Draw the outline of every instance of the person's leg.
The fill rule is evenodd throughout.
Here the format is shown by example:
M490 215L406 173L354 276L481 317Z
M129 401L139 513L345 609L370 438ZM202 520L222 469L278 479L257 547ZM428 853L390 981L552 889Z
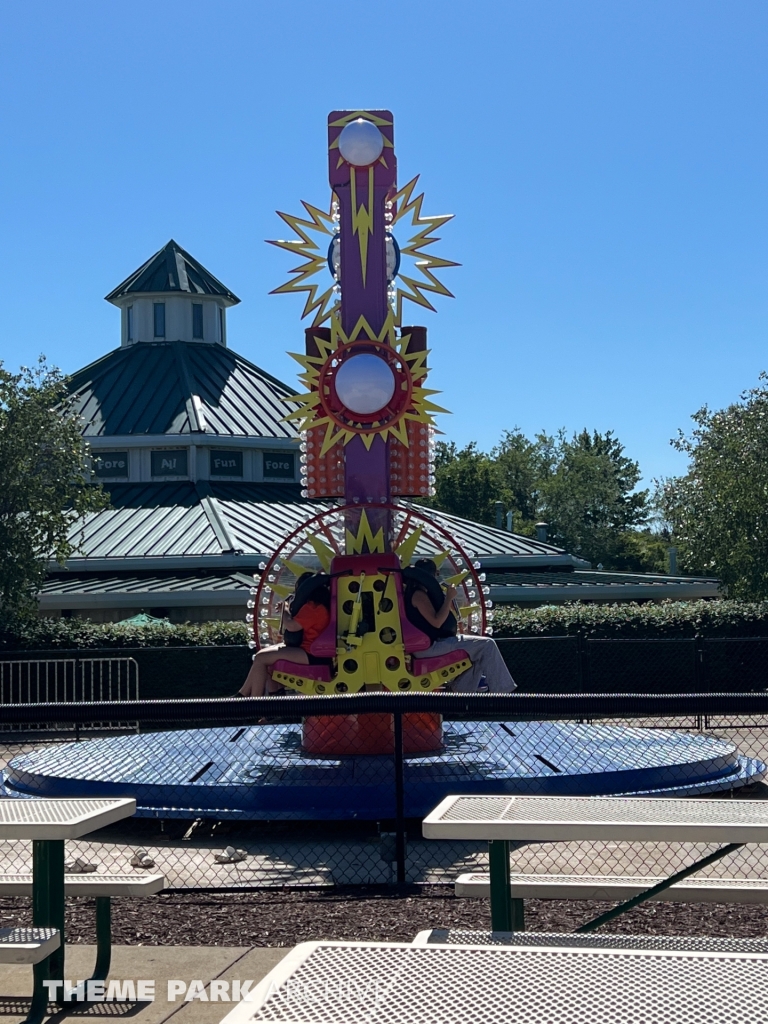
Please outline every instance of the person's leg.
M456 636L452 636L439 639L435 641L425 650L413 653L414 659L426 658L438 656L455 650L458 645Z
M516 686L495 642L489 637L458 635L457 646L467 652L472 663L471 668L462 674L451 687L454 692L475 692L484 675L490 692L513 692Z
M307 653L301 648L282 645L275 645L261 649L255 656L247 678L239 692L242 696L249 697L264 696L269 682L269 671L273 663L282 659L305 664L309 662Z

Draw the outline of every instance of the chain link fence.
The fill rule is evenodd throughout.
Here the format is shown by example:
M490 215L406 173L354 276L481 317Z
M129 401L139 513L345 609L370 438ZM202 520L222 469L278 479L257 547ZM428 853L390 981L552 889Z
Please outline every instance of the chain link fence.
M134 796L139 806L137 816L67 846L67 858L76 870L162 872L170 889L201 889L399 883L452 883L461 872L487 869L487 843L424 840L420 820L446 795L459 792L577 795L613 793L759 799L768 794L768 697L765 693L460 695L439 693L419 695L372 693L352 696L50 704L5 704L0 711L4 725L15 730L0 736L1 798L20 799L41 796ZM522 845L512 851L513 872L666 875L715 849L703 844L577 842ZM705 876L766 877L768 849L750 845L708 868ZM5 874L31 870L31 843L0 839L0 854ZM93 737L87 731L99 722L121 723L139 732ZM705 658L755 658L752 642L740 641L741 655L705 647ZM591 663L606 666L615 655L599 640L588 650ZM693 660L689 651L668 670L670 680Z

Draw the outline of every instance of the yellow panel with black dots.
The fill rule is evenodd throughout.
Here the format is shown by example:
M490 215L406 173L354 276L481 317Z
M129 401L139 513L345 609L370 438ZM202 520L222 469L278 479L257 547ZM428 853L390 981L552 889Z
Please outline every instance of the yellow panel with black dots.
M320 682L300 675L299 671L288 673L276 671L271 675L275 681L298 692L320 694L357 692L366 686L382 685L389 691L426 692L451 682L472 665L468 659L429 673L413 675L408 671L394 577L392 573L363 574L342 576L337 579L337 646L336 675L330 683Z

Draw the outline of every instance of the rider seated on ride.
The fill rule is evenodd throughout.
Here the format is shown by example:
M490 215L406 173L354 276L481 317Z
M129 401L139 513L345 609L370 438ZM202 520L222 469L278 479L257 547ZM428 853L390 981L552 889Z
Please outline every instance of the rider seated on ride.
M290 607L283 606L281 625L284 643L263 648L255 655L248 676L236 696L252 697L283 692L283 687L273 682L270 675L271 666L278 660L286 660L306 665L324 663L324 659L315 658L310 652L311 645L328 625L330 621L330 582L325 574L306 572L298 578Z
M413 654L416 659L444 654L459 648L465 650L471 662L471 668L458 677L449 688L457 692L474 692L481 688L495 692L512 692L516 687L497 646L491 637L458 634L458 609L455 602L458 588L448 584L443 592L435 562L429 559L421 559L403 571L405 609L408 620L432 640L430 648Z

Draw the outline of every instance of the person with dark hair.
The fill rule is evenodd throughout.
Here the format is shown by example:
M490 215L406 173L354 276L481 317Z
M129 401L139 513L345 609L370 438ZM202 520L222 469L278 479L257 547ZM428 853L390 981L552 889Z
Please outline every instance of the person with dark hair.
M460 648L466 651L471 661L471 668L458 677L451 687L454 692L475 692L482 689L494 692L512 692L516 687L498 648L491 637L458 634L458 609L456 603L457 588L451 585L441 588L436 563L429 559L418 559L411 568L404 570L404 594L406 615L410 622L433 640L429 649L413 654L415 659L440 655Z
M272 681L270 674L271 667L277 660L286 660L306 665L316 662L310 650L313 643L330 622L330 590L327 578L318 573L306 572L298 578L290 606L283 605L280 631L283 635L283 643L262 648L254 657L250 671L243 685L234 696L253 697L282 692L282 687Z

